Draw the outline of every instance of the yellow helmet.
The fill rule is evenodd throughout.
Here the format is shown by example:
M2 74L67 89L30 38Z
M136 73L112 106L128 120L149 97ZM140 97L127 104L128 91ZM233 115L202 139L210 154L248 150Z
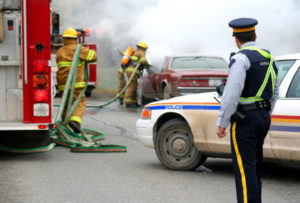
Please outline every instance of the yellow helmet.
M145 49L148 49L148 45L144 42L141 42L136 45L139 47L141 47Z
M63 36L65 38L77 38L77 34L78 35L76 30L72 28L69 28L65 30Z

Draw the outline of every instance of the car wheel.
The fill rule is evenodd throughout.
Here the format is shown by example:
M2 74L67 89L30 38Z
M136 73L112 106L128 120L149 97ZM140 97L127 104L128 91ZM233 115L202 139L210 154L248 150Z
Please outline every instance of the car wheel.
M168 86L165 86L163 89L163 99L168 99L172 97L171 94L171 92Z
M196 146L194 145L193 138L191 131L187 123L180 119L176 118L166 122L166 123L161 126L155 139L155 150L158 157L160 161L166 168L174 170L183 170L181 171L189 170L193 170L197 168L206 161L206 157L201 152L197 150Z

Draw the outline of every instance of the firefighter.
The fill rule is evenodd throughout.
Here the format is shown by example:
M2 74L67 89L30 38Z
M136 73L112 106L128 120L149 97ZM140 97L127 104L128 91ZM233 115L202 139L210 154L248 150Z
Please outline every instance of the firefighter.
M64 44L57 52L56 56L56 60L58 69L57 75L56 75L59 94L62 95L69 72L72 62L74 52L77 45L77 39L78 33L73 28L69 28L64 31L63 38ZM74 94L73 101L76 100L79 95L83 90L86 84L84 81L84 64L97 61L97 55L95 51L87 48L87 47L82 46L80 52L78 64L78 70ZM80 127L82 122L82 118L86 107L85 95L83 95L80 102L67 123L69 127L73 129L75 133L81 133ZM62 118L64 120L65 115L65 111Z
M131 61L129 65L125 70L126 75L128 79L130 78L137 64L141 64L135 75L131 83L128 87L125 93L125 97L124 100L125 106L131 108L131 107L135 108L138 106L137 101L137 81L139 77L142 70L149 67L149 63L147 61L146 56L146 52L148 48L148 46L145 42L141 42L136 45L137 49L133 54L131 58Z
M233 28L233 34L237 47L241 50L231 58L229 65L229 74L222 99L221 106L217 126L218 126L217 135L221 138L226 135L225 129L231 121L231 147L235 176L237 199L239 203L244 202L258 203L261 202L261 170L263 154L263 146L264 140L270 127L270 115L278 97L279 81L277 75L278 70L275 62L269 51L264 50L259 48L255 41L256 39L255 27L258 23L257 20L250 18L241 18L230 21L229 26Z
M119 104L122 105L123 105L124 101L124 92L121 96L120 94L126 85L125 70L130 64L132 60L131 59L132 54L133 56L134 51L133 47L129 46L128 46L126 50L120 51L121 56L122 54L121 66L118 70L117 76L119 81L118 90L118 94L116 95L120 95L119 98Z

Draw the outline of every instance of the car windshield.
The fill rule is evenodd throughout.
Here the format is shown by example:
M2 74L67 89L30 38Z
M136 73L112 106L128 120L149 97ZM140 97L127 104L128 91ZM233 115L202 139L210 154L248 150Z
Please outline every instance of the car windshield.
M203 70L216 69L227 69L228 67L228 65L225 60L221 58L211 57L204 57L200 56L202 57L174 57L172 61L171 68L172 69L199 69Z
M293 64L294 64L295 60L278 60L276 61L278 68L278 73L279 81L281 82L284 77Z

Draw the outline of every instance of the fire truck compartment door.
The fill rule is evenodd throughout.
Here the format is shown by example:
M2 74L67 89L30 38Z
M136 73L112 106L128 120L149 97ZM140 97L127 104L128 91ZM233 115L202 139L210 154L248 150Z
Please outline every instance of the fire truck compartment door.
M8 13L5 11L3 11L2 21L3 35L3 40L1 44L0 42L0 66L14 66L19 64L20 56L20 33L21 31L19 26L19 22L21 19L21 15L20 13L16 11Z
M21 1L19 0L0 0L0 10L9 9L21 9Z

